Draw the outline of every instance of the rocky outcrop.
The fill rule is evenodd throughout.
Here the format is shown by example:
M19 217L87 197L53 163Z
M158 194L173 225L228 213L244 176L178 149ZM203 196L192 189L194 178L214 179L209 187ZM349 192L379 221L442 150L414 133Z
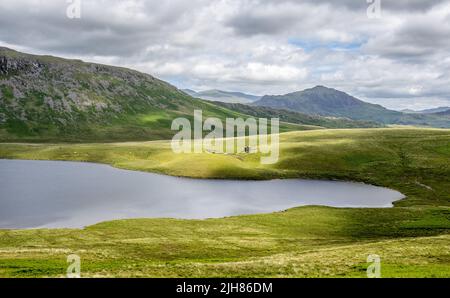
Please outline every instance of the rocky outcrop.
M6 75L17 74L22 72L26 72L30 74L35 74L40 72L43 68L43 64L36 61L31 61L27 60L10 58L5 56L0 56L0 75Z
M186 105L191 98L172 86L149 75L132 70L123 68L84 62L77 60L70 60L49 56L38 56L25 54L8 49L0 47L0 129L6 125L17 127L47 127L66 130L83 125L100 124L104 125L133 114L134 115L167 107L177 110L179 106Z

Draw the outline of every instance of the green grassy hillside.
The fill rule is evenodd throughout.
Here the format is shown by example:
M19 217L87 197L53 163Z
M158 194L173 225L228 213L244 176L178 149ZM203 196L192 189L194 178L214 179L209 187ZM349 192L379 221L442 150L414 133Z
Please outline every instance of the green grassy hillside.
M212 116L221 118L238 116L234 112L190 97L167 83L146 74L127 69L47 56L37 56L20 53L0 47L0 57L2 57L2 72L0 72L0 141L16 140L33 141L79 141L144 140L167 139L175 133L170 130L172 120L178 117L192 118L194 109L202 109L205 116Z
M81 258L81 274L85 277L289 277L365 277L367 265L366 261L369 254L379 254L382 262L381 272L383 277L450 277L450 255L448 250L450 241L450 210L446 208L418 209L399 208L389 209L338 209L322 207L302 207L279 213L204 220L143 219L115 221L103 223L80 230L46 230L0 231L0 277L64 277L67 266L66 259L69 254L77 253Z
M192 177L215 178L263 179L295 177L362 181L399 190L408 197L389 209L358 209L318 207L302 207L272 214L241 216L219 219L199 220L147 219L126 220L101 223L81 230L61 229L50 230L0 231L0 276L63 276L67 267L66 256L75 252L82 257L82 276L223 277L364 277L369 253L381 255L381 269L383 277L450 277L450 131L434 129L354 129L293 132L281 134L281 153L279 164L261 166L257 155L172 154L168 141L97 144L0 144L0 158L71 160L107 163L117 167Z
M195 99L171 85L150 75L128 69L48 56L38 56L26 54L0 47L0 141L81 142L101 142L139 140L154 140L169 139L175 134L170 129L172 120L179 117L192 119L194 110L202 110L204 117L232 118L249 116L199 99ZM315 129L319 126L328 128L341 127L366 127L356 122L344 122L337 120L319 119L313 122L307 119L298 118L294 125L282 124L281 131Z

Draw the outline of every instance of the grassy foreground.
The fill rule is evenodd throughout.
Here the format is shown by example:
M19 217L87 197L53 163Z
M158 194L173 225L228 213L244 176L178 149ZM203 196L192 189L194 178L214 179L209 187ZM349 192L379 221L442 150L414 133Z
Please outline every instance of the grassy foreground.
M319 207L301 207L278 213L205 220L142 219L117 221L102 223L80 230L61 229L49 230L0 231L0 276L63 276L67 267L66 256L75 252L82 257L82 276L165 276L202 277L206 276L295 277L333 276L364 277L369 253L381 255L382 277L450 277L450 131L433 129L356 129L352 130L327 130L285 133L281 135L280 161L274 165L260 165L258 155L172 154L169 142L94 144L0 144L0 158L71 160L107 163L117 167L164 173L170 175L211 178L265 179L295 177L361 181L393 188L408 196L391 209L354 209Z

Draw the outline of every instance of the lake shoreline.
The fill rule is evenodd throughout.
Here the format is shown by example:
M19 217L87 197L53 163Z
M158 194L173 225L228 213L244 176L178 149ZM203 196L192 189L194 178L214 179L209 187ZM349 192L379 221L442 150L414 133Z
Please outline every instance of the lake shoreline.
M83 277L332 277L365 277L365 271L359 269L366 265L367 255L373 253L380 255L383 261L383 277L449 277L448 255L450 198L448 191L450 184L448 167L443 167L450 157L450 130L392 129L368 130L356 129L347 131L329 130L304 133L299 132L280 135L281 155L280 163L274 167L262 167L247 155L241 160L228 156L203 155L175 156L163 142L122 144L34 145L0 144L0 157L11 159L86 161L128 170L198 178L223 177L244 180L267 180L273 178L315 178L364 182L397 190L408 197L395 203L393 208L341 208L306 206L270 213L201 220L149 219L128 219L103 222L80 229L56 229L0 230L0 277L62 277L65 273L67 255L77 253L82 259ZM399 151L402 147L408 159L402 160Z
M21 160L1 159L0 177L3 176L2 194L6 200L0 201L3 211L3 222L16 221L18 225L0 223L1 228L77 228L111 220L133 218L155 218L196 219L219 218L252 214L262 214L276 212L302 206L324 206L340 208L392 208L394 202L404 198L403 194L392 189L355 182L297 179L252 180L210 179L191 179L138 171L120 169L106 164L64 161ZM8 214L6 207L21 204L20 212L10 207L10 212L18 212L16 218L41 218L42 224L34 223L30 226L24 226ZM25 210L30 201L47 207L34 207L35 211L31 213ZM48 214L49 218L43 217L42 213ZM159 189L156 194L153 188ZM93 213L89 210L98 210Z

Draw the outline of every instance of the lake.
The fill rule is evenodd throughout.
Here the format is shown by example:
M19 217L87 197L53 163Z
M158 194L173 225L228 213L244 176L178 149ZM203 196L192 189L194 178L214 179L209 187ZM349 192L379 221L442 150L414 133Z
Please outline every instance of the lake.
M293 179L283 180L258 181L207 180L183 178L134 171L122 170L106 165L88 163L49 161L0 160L0 229L43 228L79 228L107 220L134 218L169 218L192 219L218 218L228 216L274 212L305 205L318 205L338 207L392 207L392 202L404 198L401 193L389 189L360 183Z

